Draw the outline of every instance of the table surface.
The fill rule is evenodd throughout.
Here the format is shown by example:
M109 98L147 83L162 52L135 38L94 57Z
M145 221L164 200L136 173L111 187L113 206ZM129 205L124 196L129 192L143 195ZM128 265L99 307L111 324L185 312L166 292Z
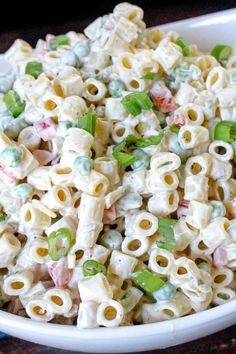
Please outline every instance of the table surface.
M145 20L148 26L156 25L196 16L233 7L236 5L235 1L224 1L212 2L206 1L205 4L197 2L192 2L190 9L189 2L180 5L174 4L170 6L163 4L159 7L155 9L148 9L145 13ZM152 351L148 353L178 354L185 353L189 354L196 353L200 354L213 353L236 353L236 325L216 334L203 338L199 340L163 350ZM48 33L53 33L57 34L64 33L70 30L81 31L93 18L76 21L75 20L49 25L44 25L39 28L35 28L20 30L9 31L0 33L0 52L4 52L11 44L15 39L20 37L34 45L39 37L43 38ZM10 337L0 341L0 354L66 354L68 352L30 343L25 341Z

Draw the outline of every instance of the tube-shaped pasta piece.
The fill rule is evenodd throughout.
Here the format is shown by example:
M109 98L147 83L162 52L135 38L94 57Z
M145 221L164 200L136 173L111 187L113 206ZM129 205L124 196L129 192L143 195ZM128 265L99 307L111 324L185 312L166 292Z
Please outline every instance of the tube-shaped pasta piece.
M152 157L150 161L150 168L153 174L162 174L167 172L171 172L179 168L181 164L181 161L178 155L168 152L160 152L158 153L157 153L153 156Z
M64 66L54 81L53 84L54 89L56 94L61 97L66 97L75 95L80 96L81 96L84 90L84 86L83 81L80 75L78 70L71 66Z
M38 149L41 143L41 139L38 135L36 131L35 127L31 126L24 128L20 133L18 137L18 143L20 144L24 144L25 146L29 151L33 150Z
M126 219L125 217L125 222L126 236L130 236L135 235L139 237L147 237L153 235L158 229L158 220L155 216L148 212L144 210L143 211L139 211L131 215L127 215Z
M159 43L153 54L153 59L156 60L167 74L169 73L179 64L183 57L182 51L180 47L174 43L169 40L168 38L163 38Z
M25 271L21 272L20 272L13 274L12 274L4 279L3 285L3 289L6 294L12 296L18 296L28 292L32 285L34 276L32 272L28 270Z
M49 171L49 176L53 184L58 185L68 186L72 186L73 184L72 179L73 181L73 173L72 168L68 167L65 167L60 164L56 164L52 166Z
M193 175L196 176L200 176L202 175L209 176L211 168L212 160L211 155L207 153L203 153L202 155L193 156L188 159L185 166L185 172L187 176Z
M192 125L199 125L199 126L203 123L204 119L204 116L203 111L201 106L193 103L190 103L181 108L182 111L183 109L183 112L186 118L187 122L187 124Z
M156 28L154 29L147 29L145 34L145 38L149 47L153 49L156 49L157 46L161 40L163 38L164 34L160 29L156 29Z
M78 329L95 328L99 326L99 325L97 322L97 309L99 305L99 304L93 301L83 301L80 305L79 307L77 325Z
M219 65L218 61L212 56L210 55L202 55L197 58L197 64L200 69L201 69L204 79L208 75L209 71L215 67L218 67Z
M216 181L213 188L216 199L219 200L224 201L224 202L232 200L236 195L236 183L235 179L231 178L227 180L224 180L220 179Z
M21 243L12 233L5 231L2 236L1 234L0 241L0 266L1 268L9 266L20 251L21 247Z
M137 265L138 261L137 259L128 255L126 255L116 250L115 249L112 253L109 264L108 271L110 274L114 274L118 276L122 279L127 279L134 270L135 266Z
M209 153L217 159L221 160L222 161L228 161L232 159L234 154L233 148L232 145L221 140L216 140L212 142L209 147Z
M118 122L113 125L111 129L111 135L114 142L118 144L119 143L125 138L129 135L135 135L135 129L130 125L124 123L126 122Z
M222 67L218 66L216 67L214 67L208 74L206 81L206 86L207 90L215 92L217 92L222 89L226 87L228 83L229 79L227 70Z
M187 200L196 200L202 202L207 202L208 200L208 192L209 188L208 183L209 179L203 175L199 175L201 176L190 176L186 177L185 182L184 195L184 199Z
M188 298L188 297L178 291L175 296L172 300L163 302L157 302L153 304L143 304L141 310L141 318L143 323L149 323L158 322L171 319L180 317L190 313L192 307Z
M227 180L231 177L232 173L232 165L230 162L226 161L222 161L217 158L212 157L211 162L212 160L212 164L209 177L214 180L222 179L223 180Z
M196 229L201 229L207 226L209 222L213 208L211 205L208 205L204 203L196 201L190 201L189 206L186 217L186 222Z
M232 270L225 267L221 267L223 268L217 268L213 269L212 273L213 283L212 285L213 289L216 288L222 288L226 287L232 282L233 278L233 274L234 274Z
M156 216L166 216L177 210L179 201L179 196L177 191L167 191L165 192L160 192L153 195L148 201L147 207L148 211L149 211Z
M209 132L206 127L200 126L187 125L182 127L181 127L178 135L178 139L179 143L183 149L188 149L197 147L202 145L209 141Z
M135 5L127 3L121 3L117 5L116 5L113 11L114 16L119 18L120 17L124 17L133 22L136 23L140 22L143 18L144 14L143 10L139 7Z
M225 287L220 287L215 289L214 288L213 294L213 298L212 300L213 304L217 305L221 305L225 303L234 299L235 299L236 295L235 291L229 288Z
M141 170L133 171L129 172L125 172L123 176L123 187L129 192L136 192L140 194L141 195L148 195L149 193L148 189L146 185L145 180L147 175L147 171L143 169Z
M148 238L142 238L134 236L130 237L125 237L122 243L121 248L122 252L128 255L135 257L139 257L146 253L148 250L150 246L150 240L149 242Z
M173 285L177 286L181 286L187 282L192 281L194 281L200 278L200 271L197 266L192 260L187 258L188 257L181 257L177 259L176 259L171 269L170 276L170 281Z
M79 153L79 156L87 156L90 154L90 150L94 141L94 139L92 135L83 129L77 128L70 128L67 132L65 140L62 148L63 152L68 151L72 151L77 152L78 155Z
M36 321L43 322L48 322L52 320L54 316L54 314L50 312L48 308L47 303L42 297L38 296L37 297L30 300L25 307L27 315L32 319Z
M69 207L72 203L72 198L68 188L60 186L53 186L42 198L41 200L43 204L44 204L50 209L54 211L58 211L63 208Z
M32 241L32 243L29 248L28 253L29 258L35 263L42 264L43 264L47 263L50 259L50 257L48 255L48 243L47 239L42 237L38 237Z
M103 225L102 221L104 210L105 203L103 197L97 197L93 196L83 193L81 199L80 205L78 213L79 221L79 226L77 230L76 239L76 244L77 244L83 247L91 247L95 244L100 232L101 232Z
M186 219L183 217L182 216L174 226L173 229L176 243L175 250L178 251L182 251L188 247L192 240L196 238L198 234L198 230L193 227L192 227L186 223Z
M83 96L89 101L92 102L98 102L102 100L105 96L107 91L105 84L100 81L93 78L90 78L85 81L85 88Z
M61 218L57 221L49 226L45 231L46 235L49 236L52 232L56 231L61 228L65 228L69 229L72 239L76 238L75 237L77 225L77 222L75 217L68 215L65 216Z
M104 301L98 306L97 313L97 320L98 324L107 327L116 327L120 325L124 316L124 311L123 307L118 301L112 300L106 300L108 301Z
M149 256L149 260L148 267L153 271L159 274L166 275L170 275L171 270L174 264L174 258L172 253L167 250L159 248L158 249L157 247L152 249L150 254Z
M109 181L111 186L112 186L118 183L120 180L118 169L118 165L117 161L108 157L99 157L94 160L94 170L102 174L106 177L107 177Z
M69 290L57 288L53 288L48 290L47 290L45 294L44 293L44 298L46 301L49 311L56 314L63 315L71 310L72 306L72 300L71 295Z
M99 273L94 276L86 278L83 279L78 281L78 286L80 294L80 297L82 301L90 301L101 302L110 298L111 300L113 295L111 287L107 279L102 273Z
M82 176L78 174L75 176L73 181L75 185L76 188L86 193L90 194L94 196L104 196L108 191L110 183L109 182L108 178L101 173L98 172L94 170L91 170L90 174L85 176Z
M166 172L162 174L157 173L153 173L148 171L149 172L145 181L147 186L148 190L153 194L164 191L173 191L178 188L179 180L175 172Z
M52 183L51 178L49 174L50 168L49 166L41 166L43 167L38 167L28 174L27 179L28 183L30 183L33 187L37 189L37 190L44 191L50 190L51 186L52 188Z
M31 203L27 202L21 207L19 217L20 221L20 225L23 229L24 230L31 231L35 231L39 233L40 233L51 225L51 217L46 214L42 212Z

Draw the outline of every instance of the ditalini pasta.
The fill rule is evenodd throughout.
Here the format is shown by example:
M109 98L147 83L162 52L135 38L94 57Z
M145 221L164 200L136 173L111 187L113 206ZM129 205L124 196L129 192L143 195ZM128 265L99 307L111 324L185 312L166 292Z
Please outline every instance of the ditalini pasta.
M29 317L35 321L74 324L78 329L121 326L162 321L205 310L236 298L236 284L234 276L236 269L236 184L235 179L236 125L236 50L224 44L216 45L210 53L202 53L195 44L187 44L177 33L145 28L143 9L128 3L121 3L109 14L98 18L81 33L71 32L56 36L49 34L34 47L18 38L4 55L5 64L0 70L0 306L5 310Z

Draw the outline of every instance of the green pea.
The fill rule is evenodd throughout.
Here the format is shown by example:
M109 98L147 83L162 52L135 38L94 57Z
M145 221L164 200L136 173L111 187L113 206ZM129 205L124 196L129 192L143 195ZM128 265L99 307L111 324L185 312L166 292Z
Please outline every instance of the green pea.
M77 65L78 60L74 52L70 50L71 51L66 51L62 53L61 60L62 64L74 67Z
M25 107L25 102L21 101L20 97L19 96L15 91L11 90L4 95L4 101L8 109L12 114L15 119L17 117L24 111Z
M22 183L17 185L12 188L12 192L15 197L20 198L25 200L32 197L33 193L33 189L31 185L26 183Z
M166 282L165 285L164 285L154 292L152 294L154 298L158 301L168 301L172 299L175 296L176 292L176 288L170 282Z
M65 35L59 35L57 36L56 36L50 39L49 44L49 48L52 50L56 50L59 46L64 45L69 45L70 41L70 39Z
M4 132L8 137L12 139L16 139L21 131L26 127L30 125L30 124L26 122L25 118L22 115L8 122L10 123L4 128Z
M106 232L101 236L100 241L99 243L105 247L108 248L115 250L120 250L123 239L121 233L115 230L110 230Z
M224 204L220 201L211 201L210 203L213 208L211 216L211 219L214 219L218 217L224 217L226 214L226 210Z
M141 207L142 203L142 197L138 194L140 193L131 192L127 192L123 197L119 199L118 204L121 208L121 209L126 210L136 209Z
M123 82L121 80L117 79L117 80L110 81L108 86L108 90L111 96L116 97L120 97L122 96L122 92L125 88L125 86Z
M82 41L80 41L76 43L73 49L76 56L80 59L88 56L90 51L90 47L88 42Z
M4 130L11 124L14 119L8 110L5 111L0 113L0 129Z
M8 147L7 147L2 151L0 155L0 159L4 165L10 167L14 167L12 168L19 166L24 156L24 152L23 151L20 147L14 146L10 146Z
M137 159L131 166L132 169L134 170L147 169L149 166L150 159L148 154L146 154L143 150L139 149L136 149L131 153L137 157Z
M92 169L93 165L93 160L90 158L86 156L79 156L74 160L73 167L74 172L79 174L82 176L84 176L89 175Z
M209 273L211 273L211 269L210 265L206 262L202 262L198 264L198 268L205 271Z
M10 73L0 74L0 92L6 93L7 92L12 89L15 78L15 76L13 72L8 72Z
M33 62L28 62L26 66L25 73L32 76L36 79L37 79L39 75L43 72L43 67L41 63L36 61L31 61Z

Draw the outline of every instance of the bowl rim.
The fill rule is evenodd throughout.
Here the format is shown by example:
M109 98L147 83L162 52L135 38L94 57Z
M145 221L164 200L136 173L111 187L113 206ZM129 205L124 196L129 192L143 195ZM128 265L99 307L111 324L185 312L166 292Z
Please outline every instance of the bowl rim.
M0 310L0 328L1 324L7 327L7 333L9 328L22 330L22 328L27 331L43 335L43 334L57 336L63 333L63 337L76 339L103 339L109 337L123 338L124 336L128 337L130 336L135 337L140 336L140 329L145 336L156 334L166 333L172 329L177 327L182 330L191 327L190 323L193 323L195 327L199 326L207 321L207 323L213 322L217 319L225 317L236 311L236 298L226 303L200 312L177 318L159 322L129 326L124 326L109 328L101 327L90 329L86 329L78 330L77 326L40 322L35 321L31 319L15 315L2 310Z
M129 337L140 337L140 330L142 331L142 335L146 337L169 332L170 330L175 331L176 329L181 330L199 326L207 321L208 325L221 317L223 323L223 317L230 316L236 309L236 299L235 299L228 302L209 309L182 317L167 320L160 322L151 323L132 326L123 326L111 328L100 327L91 329L78 330L77 326L40 322L27 318L15 315L2 310L0 310L0 327L4 332L4 326L7 333L12 333L16 330L22 331L23 329L32 333L36 333L40 335L60 336L61 335L66 338L69 339L103 340L109 337L124 338L124 336ZM202 25L209 24L208 20L213 19L214 23L218 19L224 17L228 20L236 19L236 7L225 10L211 13L204 15L189 18L155 26L149 27L151 29L156 28L160 28L164 30L176 25L192 25L196 22L202 21ZM0 58L4 56L1 52Z

